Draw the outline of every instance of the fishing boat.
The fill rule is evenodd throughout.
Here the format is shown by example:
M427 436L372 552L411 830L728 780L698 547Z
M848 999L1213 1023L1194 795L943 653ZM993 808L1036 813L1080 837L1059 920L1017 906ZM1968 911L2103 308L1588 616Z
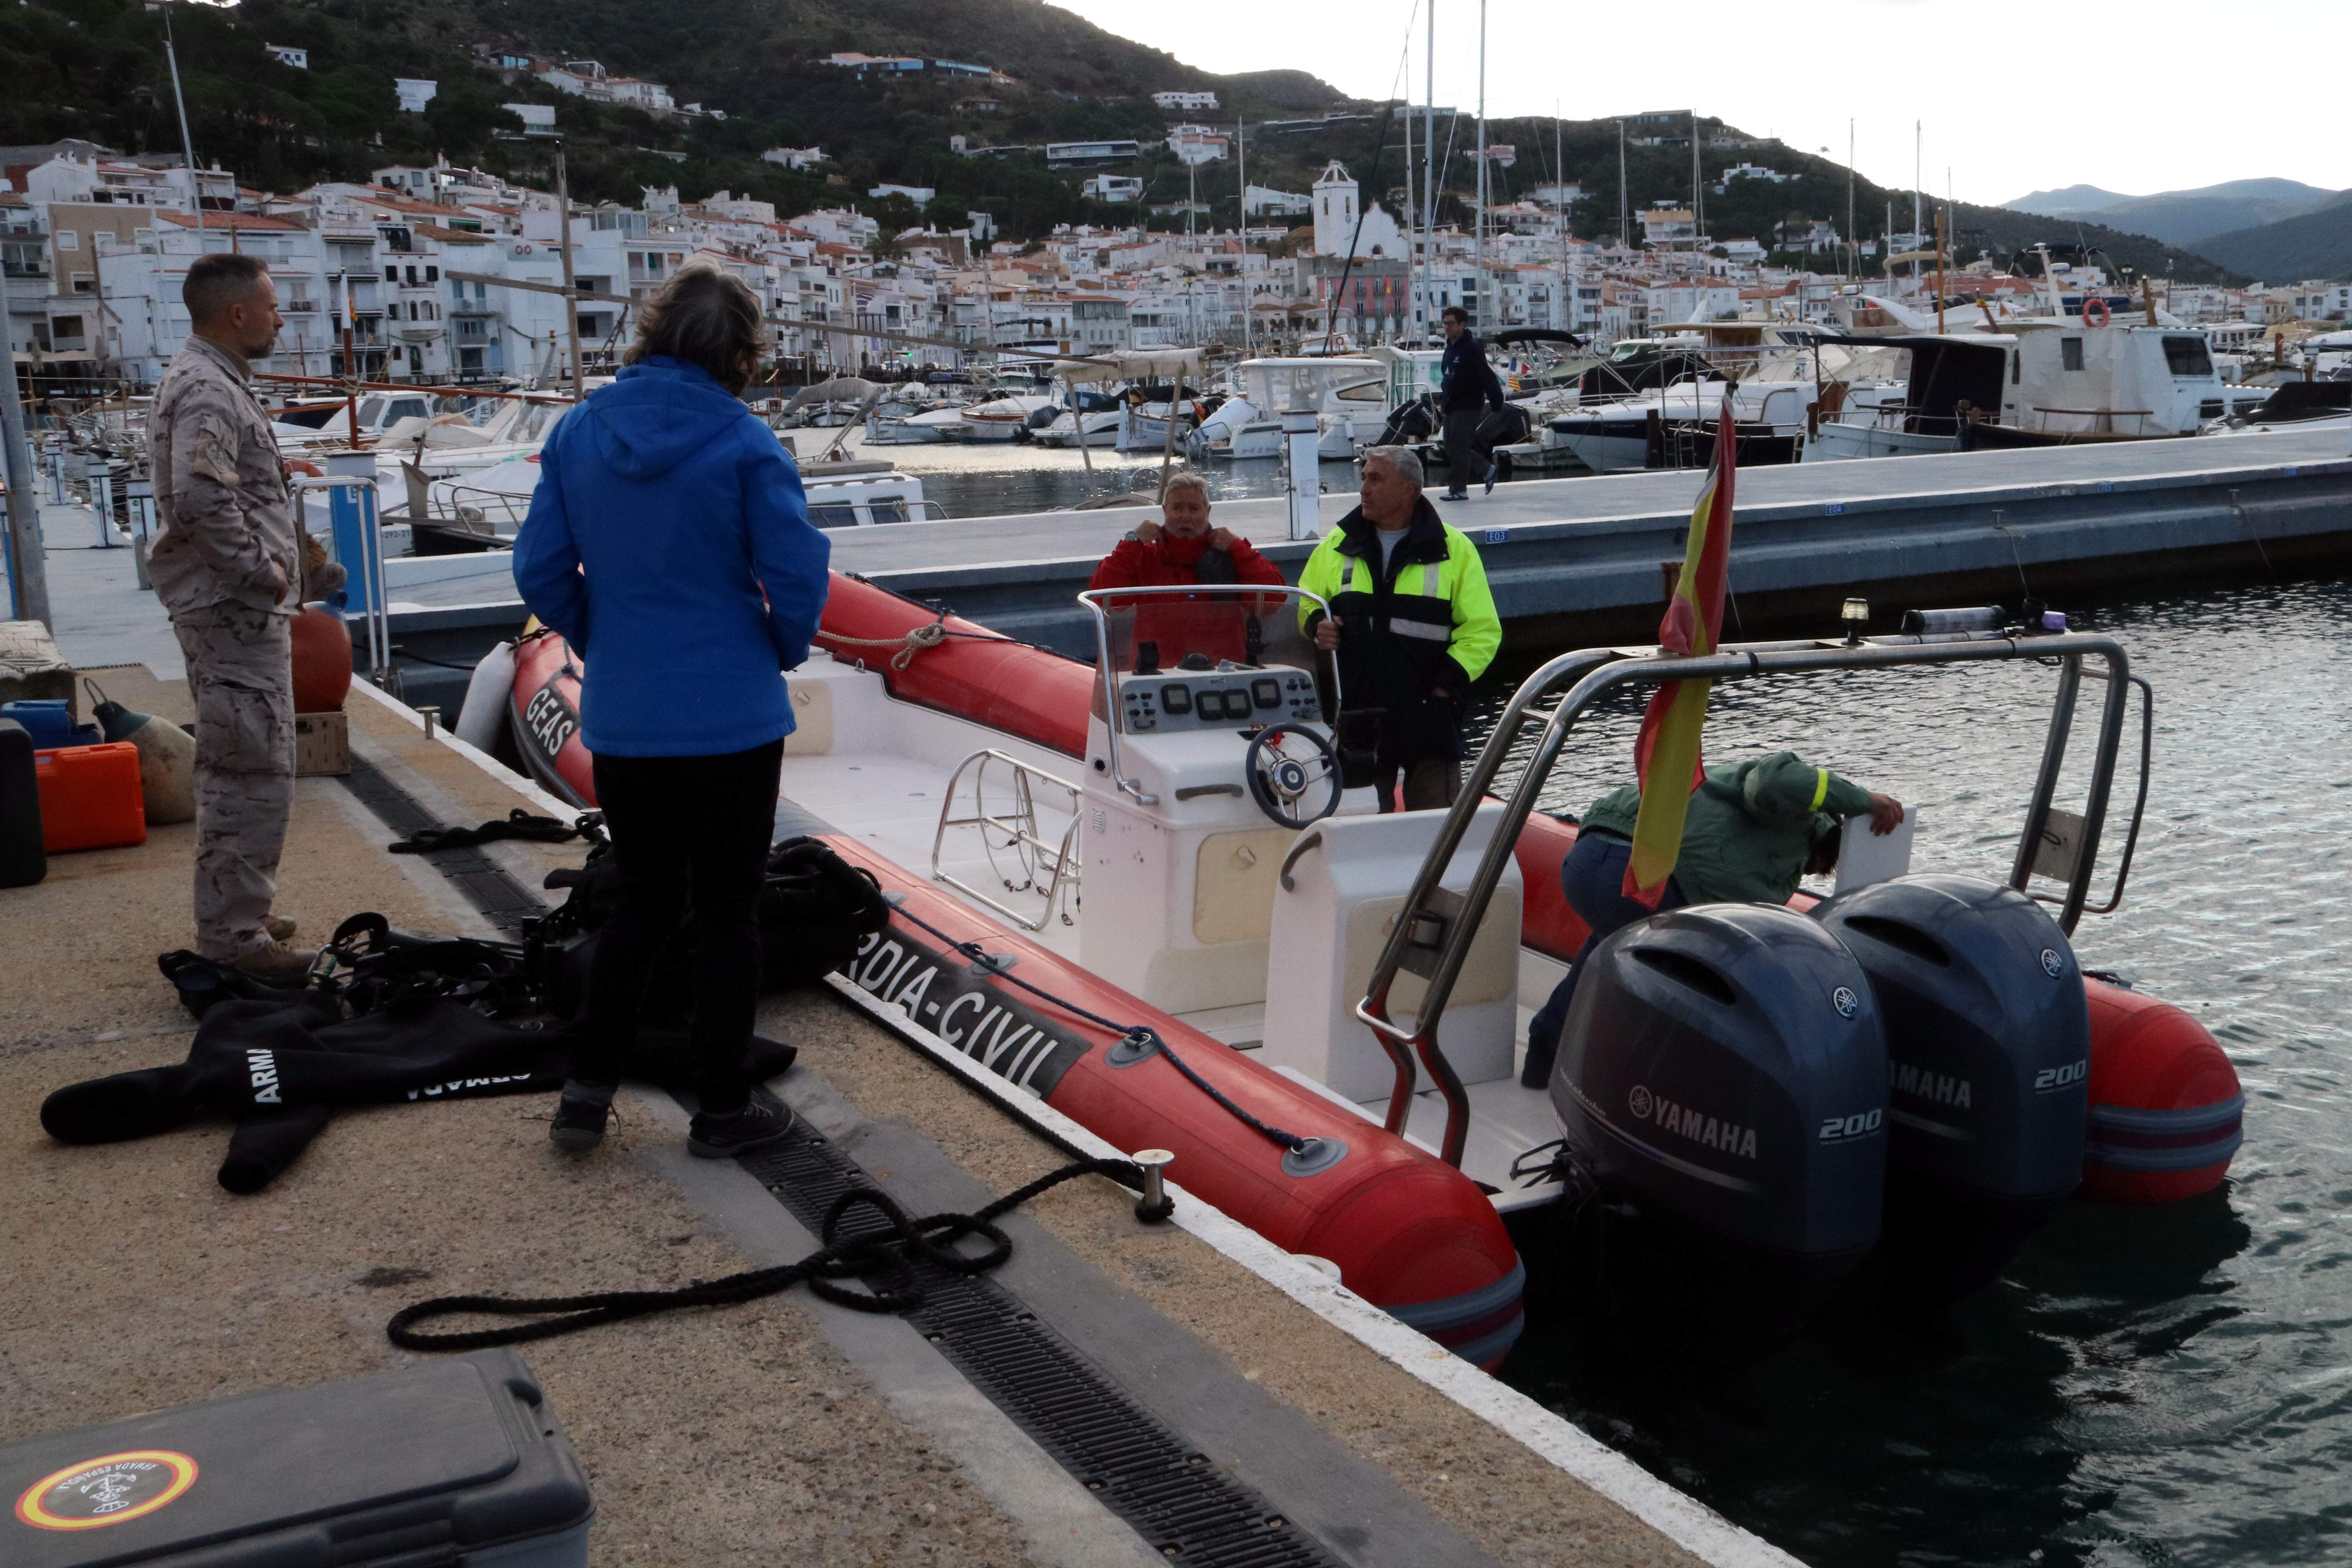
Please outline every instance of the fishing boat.
M1033 417L1054 409L1053 398L1044 394L1012 394L966 406L954 411L963 428L963 439L976 443L999 443L1014 441L1029 433Z
M1279 448L1280 416L1285 411L1310 411L1316 416L1318 461L1351 461L1364 447L1378 442L1390 416L1391 366L1379 357L1351 356L1261 357L1239 362L1231 372L1243 399L1261 413L1249 447L1253 456L1270 435L1274 444L1264 455L1276 455Z
M1614 1257L1651 1288L1722 1269L1707 1299L1759 1326L1787 1326L1881 1249L1941 1300L1978 1288L2069 1194L2158 1203L2210 1189L2238 1146L2239 1087L2227 1058L2189 1014L2079 969L2068 937L2081 917L2118 904L2147 796L2145 706L2139 791L2111 891L2089 902L2132 693L2147 691L2112 640L1973 611L1922 635L1734 647L1706 661L1600 648L1556 658L1522 684L1451 811L1387 813L1353 780L1355 737L1328 722L1338 679L1301 634L1299 590L1174 588L1083 595L1097 657L1076 661L837 576L812 658L790 678L798 729L786 746L778 831L819 834L883 883L895 916L846 973L928 1050L964 1057L1122 1146L1173 1150L1178 1181L1286 1249L1331 1261L1348 1287L1480 1365L1499 1361L1521 1328L1528 1264L1559 1256L1604 1215ZM1558 889L1576 829L1531 807L1576 719L1609 693L1671 679L2039 662L2056 668L2062 721L2087 689L2103 690L2090 777L2060 806L2069 722L2055 723L2007 882L1908 877L1899 864L1807 914L1726 905L1660 917L1589 971L1548 1086L1518 1085L1527 1022L1587 936ZM579 664L559 636L539 629L478 679L505 683L515 753L548 789L592 805L593 775L578 731ZM1491 798L1507 757L1533 749L1507 799ZM1647 1043L1673 1037L1702 1071Z
M1081 445L1097 448L1116 446L1122 425L1123 408L1117 395L1087 387L1073 387L1073 405L1061 408L1047 423L1032 427L1031 439L1037 444L1058 448L1074 448Z
M1245 396L1230 396L1186 438L1186 452L1194 460L1245 460L1278 458L1282 454L1280 420L1270 416Z
M2199 434L2208 421L2226 416L2252 394L2225 386L2202 332L2115 318L2095 297L2074 316L2026 317L2003 321L1999 331L1867 337L1825 337L1822 342L1900 351L1909 359L1901 396L1848 397L1820 419L1804 452L1806 460L2170 438Z
M1545 420L1548 437L1596 474L1705 466L1711 458L1715 426L1727 399L1737 426L1740 466L1796 462L1801 455L1818 387L1811 381L1759 381L1694 380L1610 401L1579 404Z

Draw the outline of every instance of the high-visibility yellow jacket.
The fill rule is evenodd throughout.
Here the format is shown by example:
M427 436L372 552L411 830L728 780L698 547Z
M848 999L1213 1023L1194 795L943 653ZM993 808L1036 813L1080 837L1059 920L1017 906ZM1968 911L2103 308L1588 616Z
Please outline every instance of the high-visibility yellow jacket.
M1423 497L1410 526L1383 565L1377 531L1358 508L1318 544L1304 568L1297 586L1328 601L1340 627L1339 667L1345 709L1385 709L1381 744L1383 760L1403 764L1429 756L1459 754L1459 710L1467 686L1486 669L1501 645L1502 631L1480 555L1465 534L1444 522ZM1301 626L1310 633L1324 612L1302 600Z

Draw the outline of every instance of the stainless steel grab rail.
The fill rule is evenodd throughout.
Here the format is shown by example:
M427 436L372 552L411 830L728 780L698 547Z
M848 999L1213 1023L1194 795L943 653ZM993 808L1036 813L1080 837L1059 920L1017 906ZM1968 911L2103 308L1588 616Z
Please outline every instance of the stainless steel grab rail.
M2044 752L2010 883L2025 892L2059 780L2085 658L2103 659L2107 688L2079 850L2058 919L2071 935L2082 915L2109 799L2131 679L2126 651L2109 637L2076 633L2032 635L1990 632L1874 638L1853 643L1818 641L1730 645L1707 657L1675 657L1620 648L1583 649L1552 658L1522 683L1507 706L1426 855L1354 1015L1371 1027L1398 1070L1384 1125L1401 1134L1411 1108L1416 1055L1441 1089L1449 1107L1441 1156L1458 1167L1470 1121L1467 1095L1439 1045L1438 1031L1448 998L1528 817L1577 717L1620 686L1692 679L1732 679L1833 669L2055 658L2062 671ZM1551 712L1465 895L1445 892L1440 881L1537 702L1572 681L1572 687ZM1401 968L1424 977L1428 988L1409 1030L1390 1019L1387 997Z
M1031 932L1043 931L1060 906L1065 889L1080 886L1082 860L1076 847L1082 820L1080 786L1000 750L986 747L965 757L952 773L943 801L931 856L932 879L964 893ZM1007 892L1040 892L1035 884L1037 871L1047 873L1043 909L1034 920L941 869L942 850L947 833L952 827L978 827L982 833L984 853L995 847L985 837L992 830L1007 835L1003 846L1031 858L1028 881L1017 887L999 873ZM1067 794L1069 821L1057 841L1048 842L1039 830L1034 781L1041 781ZM984 796L990 763L1002 763L1012 770L1013 807L1003 815L988 811ZM953 816L958 788L968 771L973 772L973 815ZM992 853L988 856L992 870L995 869Z

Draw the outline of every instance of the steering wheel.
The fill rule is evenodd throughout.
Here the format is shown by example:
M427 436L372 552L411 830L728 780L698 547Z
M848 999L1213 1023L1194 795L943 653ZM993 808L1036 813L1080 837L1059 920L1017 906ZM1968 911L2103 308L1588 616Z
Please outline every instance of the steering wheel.
M1299 722L1285 722L1264 729L1251 740L1244 759L1244 773L1252 796L1267 817L1284 826L1300 830L1335 812L1342 795L1339 759L1329 741L1318 731ZM1320 787L1327 795L1318 810L1302 811L1300 803Z

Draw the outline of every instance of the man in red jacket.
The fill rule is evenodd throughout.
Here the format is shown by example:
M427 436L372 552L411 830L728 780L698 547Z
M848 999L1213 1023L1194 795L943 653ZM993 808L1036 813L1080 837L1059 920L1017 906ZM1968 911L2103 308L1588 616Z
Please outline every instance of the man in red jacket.
M1095 590L1136 586L1252 584L1281 585L1285 581L1278 567L1231 531L1212 526L1207 480L1199 473L1185 471L1172 476L1162 500L1163 523L1142 522L1098 564L1088 585ZM1254 599L1233 595L1165 595L1108 603L1113 613L1133 606L1134 623L1131 644L1155 643L1160 668L1173 668L1186 654L1198 653L1213 660L1244 658L1246 617L1265 612Z

